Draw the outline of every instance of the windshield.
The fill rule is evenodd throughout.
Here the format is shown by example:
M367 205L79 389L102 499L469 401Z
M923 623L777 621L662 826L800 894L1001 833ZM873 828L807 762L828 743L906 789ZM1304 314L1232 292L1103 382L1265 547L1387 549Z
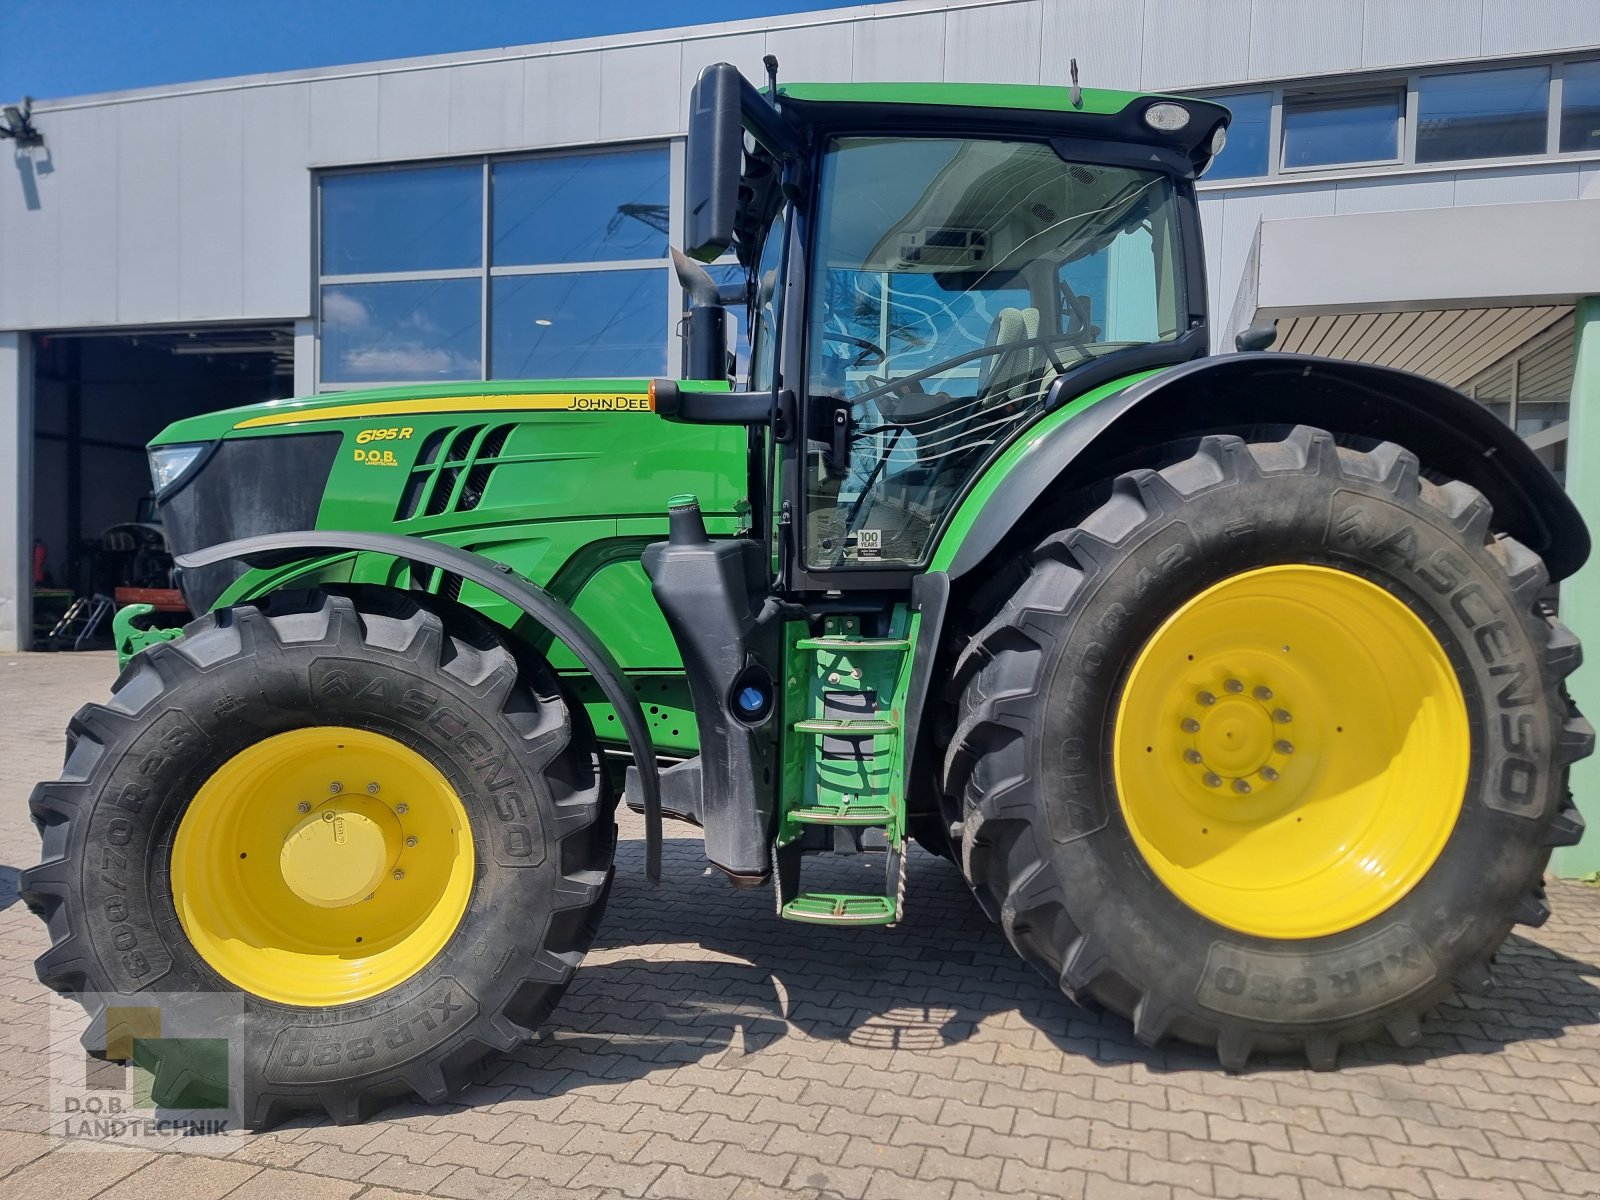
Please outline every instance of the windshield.
M841 138L827 148L810 296L810 390L817 437L836 427L849 429L842 456L830 439L811 442L808 455L807 561L812 568L920 563L939 519L973 474L1012 433L1037 415L1055 377L1087 359L1126 347L1177 338L1186 325L1174 192L1165 174L1062 160L1048 144L944 139ZM840 407L849 412L848 424L831 419Z

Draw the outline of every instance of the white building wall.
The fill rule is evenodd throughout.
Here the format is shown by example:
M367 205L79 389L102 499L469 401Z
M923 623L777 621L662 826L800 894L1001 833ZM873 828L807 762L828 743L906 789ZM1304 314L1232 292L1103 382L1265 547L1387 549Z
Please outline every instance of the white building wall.
M1085 85L1171 90L1600 46L1600 0L971 0L963 3L910 0L775 19L216 82L40 103L35 118L48 143L0 181L0 330L308 317L312 300L312 180L315 167L681 136L688 88L704 64L727 59L759 79L763 54L776 53L791 80L973 80L1066 83L1068 58L1077 57ZM1504 171L1421 173L1382 183L1356 179L1224 188L1206 193L1207 243L1214 305L1227 312L1257 220L1351 210L1341 205L1393 205L1488 203L1577 196L1596 187L1596 164L1569 163Z

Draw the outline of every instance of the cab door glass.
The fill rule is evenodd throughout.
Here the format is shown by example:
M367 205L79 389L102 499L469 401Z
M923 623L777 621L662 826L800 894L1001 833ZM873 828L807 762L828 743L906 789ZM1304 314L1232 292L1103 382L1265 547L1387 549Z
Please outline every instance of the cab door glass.
M1122 348L1175 339L1182 330L1184 309L1175 196L1169 178L1157 172L1063 160L1049 144L984 140L855 137L834 139L826 150L809 296L805 552L810 569L917 565L925 561L936 529L974 475L1039 413L1053 380L1078 364Z

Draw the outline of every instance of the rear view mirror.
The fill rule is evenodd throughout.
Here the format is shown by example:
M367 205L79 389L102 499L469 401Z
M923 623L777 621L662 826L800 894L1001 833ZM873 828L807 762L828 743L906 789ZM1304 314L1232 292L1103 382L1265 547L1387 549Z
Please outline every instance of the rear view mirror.
M702 262L713 262L732 246L743 152L742 88L746 86L736 67L722 62L704 69L691 92L686 155L687 255Z

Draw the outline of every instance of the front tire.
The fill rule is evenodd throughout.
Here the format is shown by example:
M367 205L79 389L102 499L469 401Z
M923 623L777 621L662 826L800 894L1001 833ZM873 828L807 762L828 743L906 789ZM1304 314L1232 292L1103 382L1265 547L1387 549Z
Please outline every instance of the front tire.
M399 1097L443 1100L483 1057L525 1039L554 1007L593 936L608 891L615 838L613 799L582 709L569 706L543 662L518 662L497 632L462 609L445 619L406 594L361 588L349 594L287 593L201 618L177 641L151 647L128 663L108 704L86 706L71 721L63 777L37 786L30 805L43 839L43 862L24 873L24 898L49 926L53 946L36 963L40 980L60 992L115 999L162 992L239 992L243 1118L257 1128L317 1106L341 1123L358 1120ZM160 1040L145 1066L161 1079Z
M944 789L961 824L961 864L977 897L1022 955L1068 993L1129 1016L1148 1045L1169 1034L1216 1049L1225 1067L1242 1069L1253 1051L1301 1048L1315 1067L1334 1066L1339 1045L1386 1031L1403 1045L1420 1037L1419 1017L1456 988L1486 988L1491 957L1515 921L1537 925L1548 915L1541 878L1551 846L1575 843L1583 827L1567 789L1567 766L1593 749L1594 734L1569 703L1561 681L1579 664L1578 644L1539 599L1548 575L1532 551L1492 531L1489 504L1466 484L1424 480L1414 455L1392 444L1340 448L1328 433L1301 427L1270 443L1212 435L1175 465L1120 476L1099 508L1032 551L1025 580L963 652L954 675L957 727L945 761Z

